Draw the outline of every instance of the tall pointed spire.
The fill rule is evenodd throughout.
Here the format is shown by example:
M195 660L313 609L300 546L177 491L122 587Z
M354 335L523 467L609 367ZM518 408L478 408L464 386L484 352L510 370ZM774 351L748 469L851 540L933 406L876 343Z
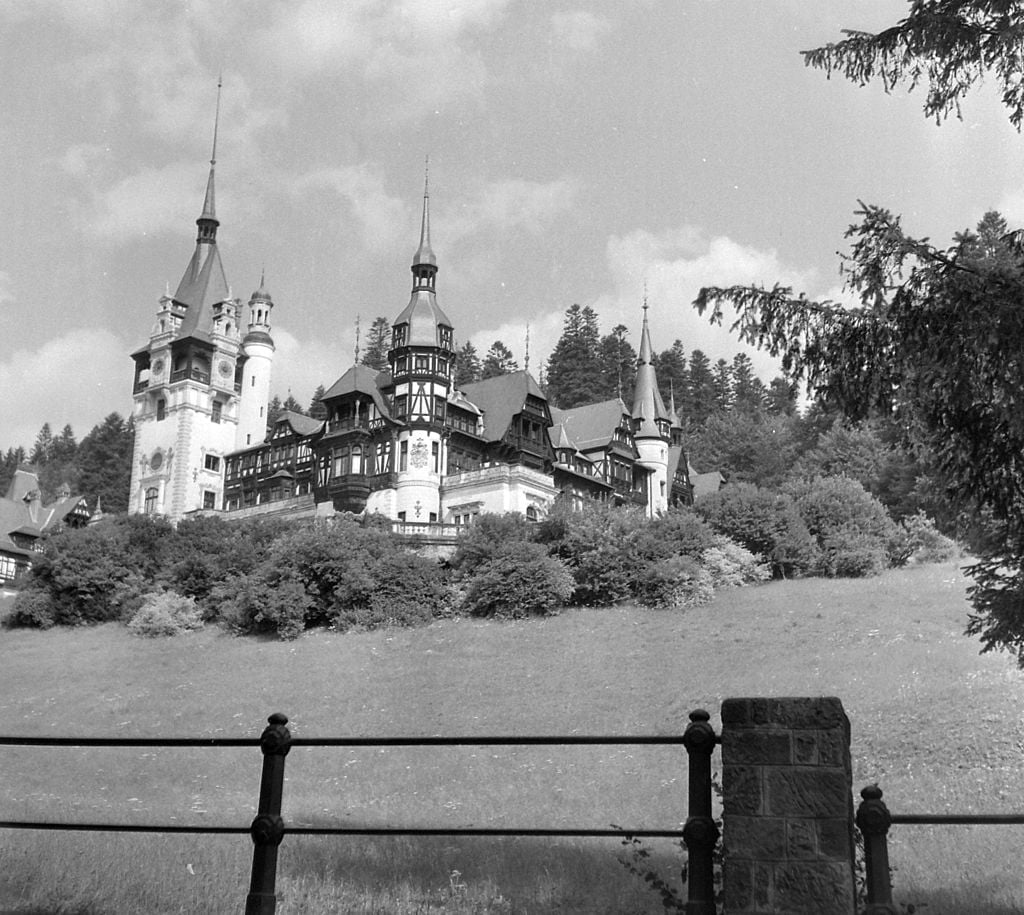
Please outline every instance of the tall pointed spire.
M214 243L216 238L216 229L219 224L215 211L215 171L217 144L219 125L219 115L222 84L222 77L218 76L217 97L210 167L202 214L197 221L199 228L199 242Z
M655 368L653 362L654 352L651 342L648 321L648 307L645 282L645 288L641 342L638 360L634 400L632 415L638 422L637 435L647 437L663 437L663 430L658 426L662 422L667 426L670 420L669 413L665 408L658 386ZM664 434L667 436L667 427Z
M437 261L431 247L430 236L429 189L429 156L427 156L425 164L425 176L420 240L418 249L414 257L413 268L422 265L430 265L436 269Z

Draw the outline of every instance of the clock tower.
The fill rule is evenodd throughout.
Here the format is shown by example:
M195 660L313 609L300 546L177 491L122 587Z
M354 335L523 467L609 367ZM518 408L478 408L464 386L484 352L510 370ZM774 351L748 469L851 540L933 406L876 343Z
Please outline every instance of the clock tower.
M131 355L136 364L133 388L135 435L129 508L130 512L160 514L177 521L189 510L222 508L224 456L235 448L245 358L239 327L241 302L230 294L217 245L214 183L217 131L217 119L203 210L197 221L196 247L174 294L165 294L161 299L148 343Z

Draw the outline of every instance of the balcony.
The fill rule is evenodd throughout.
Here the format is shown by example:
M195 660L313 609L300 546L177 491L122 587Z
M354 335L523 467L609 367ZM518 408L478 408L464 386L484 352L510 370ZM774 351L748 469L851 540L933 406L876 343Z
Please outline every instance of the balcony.
M148 389L150 382L148 379L143 379L135 383L133 387L133 393L136 394L144 391Z
M424 541L434 544L455 545L461 532L466 530L466 525L459 525L451 523L395 521L391 523L392 533L397 537L412 541Z
M210 374L194 367L173 371L170 376L170 382L174 383L186 380L193 380L205 384L210 384Z

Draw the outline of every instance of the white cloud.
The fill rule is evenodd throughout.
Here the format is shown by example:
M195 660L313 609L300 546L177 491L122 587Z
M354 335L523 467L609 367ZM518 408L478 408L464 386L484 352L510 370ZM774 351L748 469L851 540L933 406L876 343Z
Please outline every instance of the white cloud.
M370 165L356 165L312 172L295 179L292 186L296 194L321 193L325 188L334 191L346 205L359 230L362 242L368 250L387 251L404 241L408 244L410 228L415 223L411 209L400 199L389 194L384 187L384 179L380 170Z
M469 338L481 361L495 341L500 341L508 347L520 368L526 368L526 334L529 327L529 370L535 378L540 379L542 369L562 332L563 313L550 312L528 319L519 319L506 321L497 326L473 333Z
M80 216L84 229L89 235L120 244L127 238L151 235L167 230L178 232L193 221L201 211L206 175L200 163L177 162L160 168L145 168L120 180L103 190L95 186L91 188L92 204Z
M583 52L594 50L602 38L612 30L612 23L607 19L584 10L555 12L551 18L552 32L555 43L566 47L572 51Z
M752 248L722 236L707 240L691 225L660 233L638 230L624 236L610 238L607 247L608 265L613 278L613 290L599 299L595 306L605 330L620 322L631 328L631 341L638 346L642 314L641 308L646 280L652 341L656 349L665 349L678 337L687 351L702 349L713 362L720 358L730 360L740 350L751 356L756 371L766 382L778 372L778 363L764 352L742 344L728 329L732 322L727 314L723 327L712 326L706 316L699 316L691 304L702 286L772 285L778 281L814 295L815 274L782 264L775 251Z
M0 306L14 302L14 297L10 290L11 277L9 273L5 271L0 271Z
M109 331L89 329L72 331L49 341L36 350L16 351L0 363L0 390L5 391L0 403L0 430L3 436L0 446L4 449L21 446L30 449L41 426L47 421L55 431L70 423L79 441L109 413L116 411L127 418L131 410L131 363L126 354L130 351L124 341Z
M304 408L308 406L317 387L321 384L328 388L352 365L354 348L354 327L333 329L329 339L317 337L302 340L281 326L275 326L272 332L276 347L271 382L271 396L278 395L283 401L290 393Z

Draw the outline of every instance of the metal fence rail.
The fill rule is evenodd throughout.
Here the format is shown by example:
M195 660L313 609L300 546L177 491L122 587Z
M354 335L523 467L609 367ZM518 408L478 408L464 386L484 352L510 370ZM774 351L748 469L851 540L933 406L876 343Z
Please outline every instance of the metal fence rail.
M688 894L687 915L714 915L713 853L719 834L712 813L711 756L720 739L710 724L708 712L699 709L690 714L690 723L684 734L667 736L633 735L478 736L293 738L287 727L288 717L279 713L270 716L261 738L198 738L164 739L132 738L0 737L0 746L102 747L261 747L263 762L257 815L249 826L193 826L162 824L64 823L23 820L0 820L0 828L33 830L187 834L249 834L254 844L250 888L246 901L245 915L274 915L276 904L277 850L285 835L539 837L585 838L594 837L682 839L687 849ZM688 817L684 829L582 828L442 828L287 826L281 816L285 758L292 747L594 746L616 745L685 746L689 761Z
M855 820L864 838L867 901L868 905L862 915L898 915L899 910L893 903L887 840L890 825L1024 825L1024 814L892 814L883 800L883 791L876 785L869 785L861 790L862 800L858 807Z

